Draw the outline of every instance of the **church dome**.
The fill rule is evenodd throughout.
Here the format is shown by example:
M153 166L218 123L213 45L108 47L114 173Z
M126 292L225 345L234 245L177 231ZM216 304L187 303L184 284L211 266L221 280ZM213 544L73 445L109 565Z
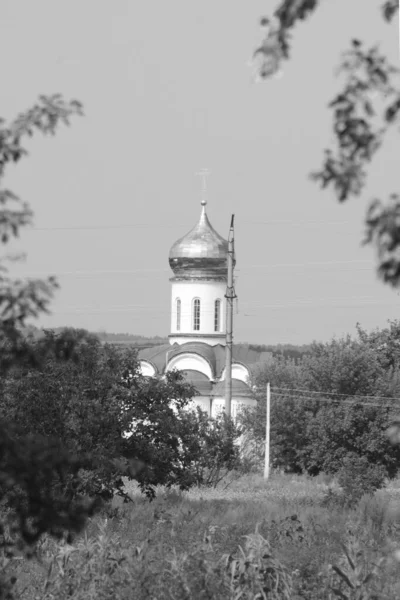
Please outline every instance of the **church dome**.
M228 242L217 233L212 226L207 216L205 207L206 203L203 199L201 213L199 221L191 231L174 243L170 250L169 259L169 263L176 279L198 279L202 278L221 279L225 280L227 276L227 268Z

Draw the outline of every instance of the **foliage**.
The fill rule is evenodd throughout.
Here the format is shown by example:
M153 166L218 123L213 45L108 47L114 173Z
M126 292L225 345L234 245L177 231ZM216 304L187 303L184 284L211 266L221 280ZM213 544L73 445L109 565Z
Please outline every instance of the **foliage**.
M18 237L21 228L31 224L33 213L28 204L24 202L12 191L1 187L7 166L29 155L23 143L37 131L47 135L54 135L60 123L69 124L70 117L82 114L82 105L75 100L68 102L59 95L41 96L38 103L29 110L19 115L14 121L7 123L0 118L0 240L5 245L13 238ZM6 256L0 258L0 341L3 351L5 346L6 352L0 363L1 370L10 368L14 361L28 360L35 363L38 359L32 352L29 344L24 338L21 329L27 319L34 318L47 311L50 300L57 286L56 280L52 276L46 280L14 280L9 276L6 261L19 257Z
M398 123L400 112L400 89L398 76L400 71L397 66L393 66L376 45L367 49L361 40L353 39L349 50L343 52L337 74L344 77L343 88L329 104L333 122L334 149L326 149L322 167L311 174L311 178L325 188L331 186L340 202L361 194L365 186L368 166L383 143L387 132ZM258 71L261 78L266 79L275 75L290 56L291 34L298 22L310 18L322 3L317 0L280 0L272 21L264 16L261 20L261 25L266 31L263 41L254 53L254 58L261 61ZM374 199L367 210L365 243L375 243L378 255L378 272L385 283L396 287L400 280L400 264L398 253L400 242L399 224L400 201L399 194L392 193L387 204L378 199ZM391 22L399 9L399 0L386 0L380 8L385 22Z
M216 487L229 473L241 466L240 448L238 442L242 432L224 413L220 413L215 419L210 419L206 413L197 406L197 410L184 411L180 416L182 426L180 454L181 475L177 477L176 483L183 489L193 486L191 485Z
M374 565L367 565L362 547L353 532L349 531L349 538L346 542L342 543L342 548L343 554L339 564L332 565L333 574L331 588L334 596L346 600L372 600L376 598L382 597L379 588L383 588L379 581L379 575L384 579L382 566L385 561L385 556L380 557Z
M399 397L399 354L397 350L398 322L391 322L389 328L369 334L358 327L358 338L335 339L325 344L311 344L308 354L296 363L278 358L254 370L253 381L257 390L257 407L244 410L241 419L241 424L254 443L257 450L263 450L266 424L266 382L271 381L271 391L270 457L273 466L294 473L306 472L312 475L322 472L335 474L341 467L344 459L347 455L365 456L369 463L380 465L387 476L394 477L400 464L400 450L387 439L387 428L395 416L396 403L390 401L390 397Z
M299 457L304 441L304 433L308 418L303 406L296 403L294 399L284 395L284 389L298 389L303 387L303 383L301 367L292 360L278 356L268 363L255 368L252 377L252 383L256 389L257 404L255 409L251 408L245 408L240 416L240 424L254 442L255 452L263 452L266 427L266 386L269 381L272 388L278 389L277 395L273 394L271 400L271 430L270 434L271 448L270 460L273 467L300 473Z
M380 465L371 463L366 456L360 456L356 454L348 454L343 458L343 463L337 474L338 482L343 490L346 503L351 504L357 503L364 494L372 494L378 489L382 488L385 482L386 472L384 468Z
M12 555L15 544L21 547L22 543L30 545L35 544L44 532L60 538L66 532L76 532L81 530L88 515L92 514L98 503L70 493L68 488L75 483L79 469L85 466L85 460L71 457L59 442L32 435L20 437L16 435L16 427L9 424L7 428L1 423L0 450L0 496L4 509L4 503L6 499L9 507L7 522L8 533L11 537L7 540L5 536L5 522L0 525L0 547L6 550L6 555Z
M3 568L8 559L4 552L11 553L15 543L33 544L46 532L59 536L64 532L68 534L81 529L88 515L92 514L96 503L69 497L61 489L67 475L73 482L80 463L75 457L68 455L60 445L35 435L21 437L17 428L7 421L5 413L0 412L0 499L2 507L0 522L0 540L2 563L0 578L0 597L11 598L11 582L4 579ZM23 328L27 319L33 318L48 310L49 302L57 285L55 279L22 281L12 279L8 274L7 261L19 259L13 255L0 256L0 372L2 376L23 364L38 368L51 353L59 360L73 358L74 348L68 335L60 337L55 344L46 340L33 347L31 338L24 335ZM0 118L0 186L2 185L7 165L17 162L28 154L23 142L36 131L46 134L54 134L61 122L68 124L71 116L82 114L82 107L78 101L67 102L59 95L41 97L35 106L8 124ZM32 212L28 204L24 202L11 190L0 187L0 238L3 245L18 236L21 228L32 223ZM6 499L14 509L5 514L3 506ZM5 383L3 377L0 381L0 393L3 398Z
M92 519L84 535L70 545L45 538L39 549L40 562L30 562L24 591L24 580L18 576L18 589L20 600L63 598L131 598L133 589L135 598L172 598L178 600L190 598L233 599L232 586L238 593L250 594L250 590L268 583L268 574L272 580L280 574L290 586L290 597L297 600L333 600L333 588L338 588L351 598L357 598L356 593L374 593L376 597L395 598L399 595L398 562L394 553L398 536L398 511L390 498L389 491L382 491L373 498L365 498L355 507L322 507L320 503L321 491L314 478L274 476L269 483L255 476L238 480L230 487L219 486L205 490L202 501L198 498L199 490L195 488L188 492L159 494L152 504L138 497L133 504L122 505L105 519L100 514ZM353 582L353 590L331 566L336 565ZM298 488L307 488L308 503L298 495ZM366 575L372 572L377 564L376 573L365 582ZM346 557L346 550L354 566L354 570Z
M246 536L245 548L239 548L239 552L236 557L226 556L226 568L230 575L230 589L231 597L235 598L239 597L248 600L255 598L273 598L287 600L292 599L292 583L291 578L287 570L273 555L270 545L257 530L254 534Z
M14 368L4 382L4 392L0 404L3 415L19 425L21 437L36 432L48 438L57 438L71 453L93 457L88 462L76 492L111 498L116 490L123 496L122 476L137 477L144 490L151 496L155 485L167 483L170 479L174 482L183 468L179 463L179 439L185 424L176 415L190 402L194 390L176 373L168 373L165 380L146 379L138 373L135 351L129 348L119 349L109 345L103 345L95 336L86 336L85 341L80 341L81 331L67 333L75 342L76 361L60 361L55 355L48 355L41 371L27 367ZM64 333L47 332L46 338L56 345L58 336L65 337ZM138 465L143 465L139 473Z
M400 453L398 448L391 446L386 437L386 431L390 417L390 409L386 409L379 406L366 406L355 403L330 405L325 403L310 422L308 428L308 443L302 458L304 469L309 473L314 475L320 472L331 473L338 473L346 457L355 455L366 460L369 464L378 465L383 471L385 476L394 477L398 470L400 462Z
M187 410L194 391L177 372L167 373L165 379L145 378L139 374L135 350L104 345L94 336L86 336L85 341L79 341L81 332L77 330L75 348L76 361L61 361L55 356L48 356L41 372L27 367L15 368L4 381L4 393L0 402L2 413L20 426L20 437L36 431L47 438L57 438L71 453L92 457L80 475L80 482L75 489L78 494L97 495L109 500L116 493L126 497L122 477L135 478L148 496L153 499L156 485L177 485L184 489L197 485L214 485L239 464L239 449L236 443L241 433L223 414L214 421L201 411ZM46 337L56 343L59 335L47 331ZM74 339L74 332L70 330L69 335Z
M322 392L329 396L329 392L346 396L356 395L365 396L374 395L377 381L383 372L375 351L366 344L362 343L348 336L338 339L333 339L327 343L313 343L309 353L302 361L301 367L305 389Z

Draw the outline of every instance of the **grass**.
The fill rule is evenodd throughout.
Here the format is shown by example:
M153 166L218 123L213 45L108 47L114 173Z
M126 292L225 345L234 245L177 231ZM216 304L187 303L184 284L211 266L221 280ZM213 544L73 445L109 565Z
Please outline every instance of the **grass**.
M184 493L159 488L156 500L151 503L141 496L135 483L126 483L133 502L125 505L117 497L103 515L99 515L90 521L85 532L70 547L45 538L39 550L39 560L21 561L7 568L17 574L16 594L21 600L86 599L191 599L201 598L234 599L269 598L323 600L337 597L359 599L400 597L398 549L400 545L400 508L398 504L399 482L392 484L372 497L363 497L356 507L348 510L335 504L324 504L325 493L332 482L323 477L313 478L273 474L267 482L255 475L232 480L213 489L194 489Z

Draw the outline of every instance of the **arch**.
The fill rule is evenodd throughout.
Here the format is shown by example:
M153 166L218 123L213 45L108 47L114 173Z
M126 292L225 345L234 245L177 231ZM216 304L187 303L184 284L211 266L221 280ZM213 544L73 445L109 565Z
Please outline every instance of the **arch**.
M157 373L156 369L153 364L149 361L144 360L140 360L139 362L139 366L141 374L146 377L154 377Z
M176 303L176 330L179 331L181 330L181 300L180 298L176 298L175 305Z
M220 332L221 328L221 298L220 300L219 298L215 300L214 305L214 332Z
M192 325L193 331L200 331L200 311L201 307L200 298L197 297L193 299L192 306Z
M213 379L213 375L212 368L209 362L203 357L198 354L194 353L181 353L174 356L168 363L166 368L166 372L176 369L182 371L198 371L203 374L207 376L210 380Z
M240 363L233 363L232 366L232 377L233 379L237 379L245 383L246 384L248 384L250 376L250 372L248 368L244 365ZM225 367L221 375L221 380L225 380Z

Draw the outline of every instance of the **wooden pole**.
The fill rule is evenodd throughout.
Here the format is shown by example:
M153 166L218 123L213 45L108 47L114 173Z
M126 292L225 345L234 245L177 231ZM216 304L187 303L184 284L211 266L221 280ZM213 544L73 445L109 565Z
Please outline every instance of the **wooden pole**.
M233 277L234 261L234 215L232 215L228 243L228 271L226 297L226 357L225 380L225 412L228 417L231 417L232 385L232 357L233 335L233 303L235 294L234 293Z
M264 479L268 479L270 472L270 384L268 381L266 389L266 429L265 452L265 458L264 475Z

